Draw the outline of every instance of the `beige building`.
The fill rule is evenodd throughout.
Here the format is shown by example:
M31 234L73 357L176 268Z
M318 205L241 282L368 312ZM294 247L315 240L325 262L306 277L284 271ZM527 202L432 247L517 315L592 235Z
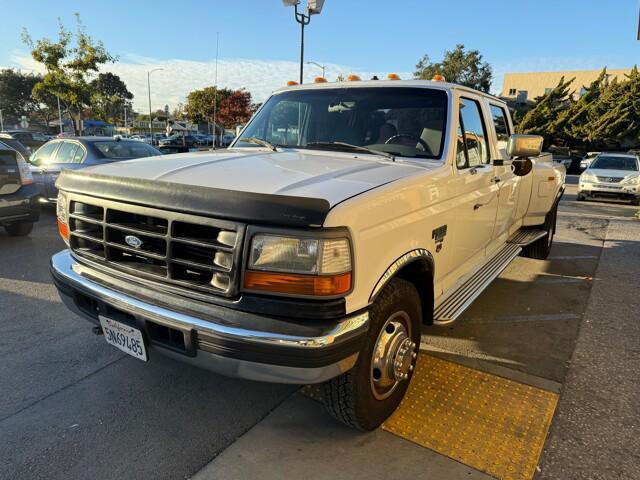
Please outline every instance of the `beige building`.
M537 97L543 95L558 85L559 81L563 76L566 80L576 77L571 86L574 91L574 98L578 98L584 90L583 89L597 79L602 70L582 70L581 71L545 72L505 73L501 97L520 103L525 103L528 101L532 101ZM609 82L616 78L620 81L626 80L624 74L629 74L631 69L624 70L607 70L607 76L605 81Z

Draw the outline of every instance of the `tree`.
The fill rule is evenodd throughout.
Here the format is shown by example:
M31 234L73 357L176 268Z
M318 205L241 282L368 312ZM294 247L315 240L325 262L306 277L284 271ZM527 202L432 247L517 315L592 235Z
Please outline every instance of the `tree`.
M77 28L75 35L65 29L63 23L59 21L58 41L54 41L44 38L34 41L27 31L23 31L23 42L30 47L32 58L45 67L46 72L42 79L33 88L33 96L40 101L47 95L53 94L58 96L64 106L66 112L74 121L74 130L76 134L81 134L79 130L84 111L91 103L92 95L96 92L91 83L92 77L97 74L100 66L110 62L114 62L116 58L109 54L101 41L94 41L86 32L78 14L76 14Z
M222 89L216 89L216 87L206 87L202 89L190 92L187 98L187 102L184 107L184 111L189 118L195 122L213 122L215 112L216 123L220 126L231 128L244 123L249 119L255 110L250 93L242 89L238 90Z
M217 116L219 123L228 128L233 128L239 125L244 124L248 121L255 110L255 107L252 103L252 98L250 93L243 89L232 91L230 95L225 98L219 105L219 111Z
M551 145L552 140L559 136L558 125L557 121L563 111L572 103L571 96L570 86L574 79L566 81L563 76L556 87L549 92L535 99L535 105L531 110L526 113L517 127L518 133L541 135L545 137L545 146Z
M486 62L482 62L483 58L478 50L473 50L465 51L464 44L458 44L453 51L446 51L441 62L433 63L427 54L417 63L414 78L431 80L436 75L443 75L447 81L470 87L481 91L488 92L490 88L492 80L492 67Z
M11 69L0 70L0 107L2 110L4 118L16 121L23 115L28 115L37 110L38 104L31 95L34 86L41 80L41 77L33 74L27 74Z
M133 95L127 88L126 84L115 74L108 72L106 73L101 73L92 81L90 85L93 90L91 101L92 108L97 117L105 121L114 123L122 114L125 107L131 111Z

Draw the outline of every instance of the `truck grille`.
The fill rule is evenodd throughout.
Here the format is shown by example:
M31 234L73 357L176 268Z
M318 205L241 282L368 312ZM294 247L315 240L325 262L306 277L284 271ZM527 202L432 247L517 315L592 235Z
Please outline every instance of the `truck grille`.
M232 297L237 291L239 258L245 226L238 223L107 201L95 201L71 198L69 208L70 248L76 255L128 273L191 289Z
M599 182L608 183L617 183L621 182L624 177L613 177L597 176L597 178Z

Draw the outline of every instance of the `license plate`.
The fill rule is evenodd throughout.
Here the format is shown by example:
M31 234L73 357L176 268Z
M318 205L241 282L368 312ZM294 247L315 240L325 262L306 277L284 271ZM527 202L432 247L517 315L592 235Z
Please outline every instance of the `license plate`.
M142 332L138 329L103 316L99 316L100 321L106 341L110 344L118 348L124 352L143 361L147 361L147 355L143 339Z

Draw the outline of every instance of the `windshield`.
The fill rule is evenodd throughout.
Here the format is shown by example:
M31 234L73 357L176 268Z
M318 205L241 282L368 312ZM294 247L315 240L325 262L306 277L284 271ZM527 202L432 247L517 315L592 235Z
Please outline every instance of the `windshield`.
M335 150L343 149L339 142L405 157L424 158L438 158L442 155L447 106L447 96L444 91L424 88L388 87L382 88L357 87L291 91L273 95L252 120L233 146L259 148L258 144L242 140L252 138L263 140L280 147L315 148L313 144L335 144Z
M634 157L611 156L600 156L592 163L591 168L594 169L627 170L630 171L638 171L638 162Z
M99 141L92 144L99 150L103 157L112 160L122 160L161 155L159 151L145 143L133 141Z

